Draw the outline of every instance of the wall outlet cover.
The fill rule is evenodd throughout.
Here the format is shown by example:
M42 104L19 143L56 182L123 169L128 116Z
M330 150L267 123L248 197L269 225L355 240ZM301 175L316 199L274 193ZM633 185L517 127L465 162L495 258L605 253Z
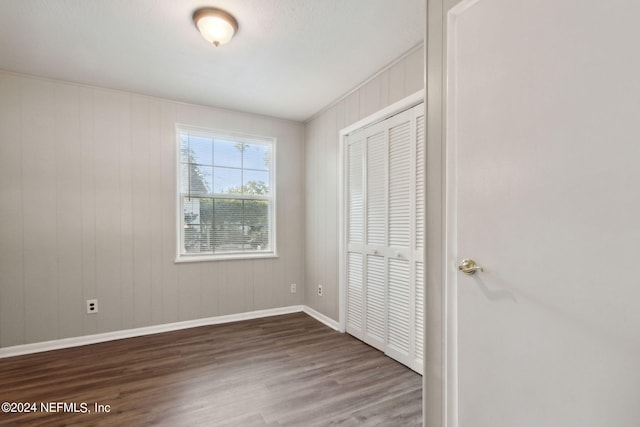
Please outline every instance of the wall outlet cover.
M98 300L96 299L90 299L86 301L86 310L87 314L94 314L98 312Z

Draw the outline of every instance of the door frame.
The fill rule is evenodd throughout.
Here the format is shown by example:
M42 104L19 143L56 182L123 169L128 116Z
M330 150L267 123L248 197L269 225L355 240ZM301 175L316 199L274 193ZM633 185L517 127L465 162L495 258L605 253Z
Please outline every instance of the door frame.
M447 64L449 11L466 0L427 0L427 24L425 65L427 94L426 101L426 162L426 248L425 255L426 274L425 279L425 352L423 386L423 402L424 426L458 427L457 354L457 321L455 284L451 281L450 273L456 267L447 265L451 250L456 250L448 245L452 233L450 217L453 213L451 203L452 176L449 160L453 146L447 141Z
M340 214L338 220L339 234L338 238L339 280L339 328L340 332L346 332L346 314L347 307L346 300L347 296L346 273L346 267L347 244L346 233L347 195L345 190L347 169L345 152L347 136L356 131L383 121L390 117L409 109L423 102L425 98L425 90L422 89L392 104L387 107L364 118L344 128L339 131L339 144L338 161L341 166L338 179L339 191L338 202L339 200L338 210Z

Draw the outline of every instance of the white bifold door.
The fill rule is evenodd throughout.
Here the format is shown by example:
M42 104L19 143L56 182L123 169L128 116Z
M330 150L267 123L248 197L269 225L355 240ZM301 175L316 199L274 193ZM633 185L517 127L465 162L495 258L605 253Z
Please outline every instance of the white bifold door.
M382 121L347 135L345 148L346 174L346 286L346 331L416 371L422 374L423 343L424 289L424 198L425 180L424 103Z

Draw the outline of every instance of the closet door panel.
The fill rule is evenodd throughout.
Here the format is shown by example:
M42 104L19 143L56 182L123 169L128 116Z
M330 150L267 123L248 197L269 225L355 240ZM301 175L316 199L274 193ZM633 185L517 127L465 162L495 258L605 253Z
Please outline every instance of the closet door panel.
M365 307L366 327L364 335L364 341L377 348L384 351L385 346L386 324L386 309L385 280L386 276L385 265L385 258L381 256L368 255L366 266L366 288Z
M425 227L425 195L426 187L425 164L426 160L425 156L424 117L424 106L420 105L414 109L416 117L415 124L415 170L414 191L415 197L414 238L414 251L413 258L415 262L414 269L415 313L414 328L415 332L414 355L415 370L422 373L424 352L424 310L425 306L424 279L424 265Z
M388 347L387 351L395 357L401 356L403 362L407 363L407 358L409 354L411 346L410 317L410 311L412 308L410 292L410 264L408 260L390 259L388 263L388 290L387 294L388 308L388 330L387 341Z
M346 176L347 229L346 233L347 239L347 287L346 304L347 308L346 331L362 340L363 337L364 315L363 287L364 279L364 260L363 256L364 244L364 199L365 195L364 178L364 143L361 134L352 137L347 148L347 160L348 170Z
M422 111L418 111L418 115L416 121L416 134L415 157L415 201L416 205L415 212L415 249L419 251L424 251L425 239L425 191L426 175L425 166L426 162L425 151L424 123L425 121L424 108L421 108Z
M367 136L366 177L366 201L366 235L367 237L366 242L370 250L379 250L385 246L386 240L386 220L387 216L386 207L386 159L387 157L386 130L381 130Z
M388 179L389 203L388 207L389 217L388 223L389 237L388 243L390 247L410 248L411 222L413 215L411 207L412 179L411 181L412 145L410 116L407 119L389 129L389 174Z
M414 304L415 308L415 322L414 326L415 332L415 338L414 351L416 364L420 367L420 372L422 372L422 365L424 349L424 263L420 261L415 263L415 280L414 284L415 288L415 300Z
M363 177L364 167L363 163L364 159L363 140L357 140L348 145L347 156L348 167L347 178L347 240L349 244L360 245L364 244L364 186Z
M347 256L347 311L347 321L346 326L347 332L363 340L363 312L364 308L363 301L363 254L351 252Z

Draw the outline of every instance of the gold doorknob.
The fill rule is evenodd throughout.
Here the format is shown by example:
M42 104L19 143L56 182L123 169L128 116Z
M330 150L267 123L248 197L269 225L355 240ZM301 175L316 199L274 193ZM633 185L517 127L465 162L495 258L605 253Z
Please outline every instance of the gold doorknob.
M464 259L460 264L458 267L459 270L468 275L472 275L476 273L476 271L484 271L482 267L478 265L477 265L475 261L471 259Z

